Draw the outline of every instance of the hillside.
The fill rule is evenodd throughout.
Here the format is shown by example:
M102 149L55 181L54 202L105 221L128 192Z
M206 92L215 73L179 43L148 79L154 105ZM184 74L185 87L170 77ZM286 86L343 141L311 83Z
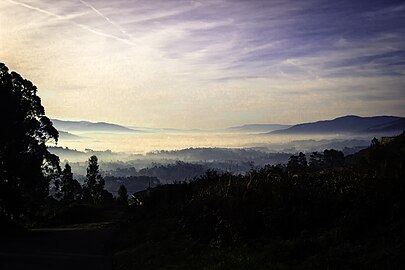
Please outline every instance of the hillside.
M405 130L405 118L399 118L401 119L396 120L386 123L370 127L364 131L367 132L376 132L380 133L393 132L391 131L397 132L401 132Z
M77 135L73 134L72 133L60 130L58 130L59 134L59 139L68 140L80 139L81 137Z
M65 131L70 132L119 132L123 133L132 132L139 132L139 131L132 129L119 125L110 123L100 122L95 123L86 121L67 121L55 119L52 119L53 124L56 129Z
M276 135L282 135L305 134L333 134L366 133L367 131L372 132L393 131L397 131L397 129L392 130L396 121L403 121L404 118L399 117L395 116L385 116L363 117L350 115L337 118L332 120L328 120L320 121L309 123L298 124L286 129L273 131L267 134ZM383 126L387 128L385 130L376 128L373 129L373 127Z
M142 203L131 207L128 220L119 232L115 246L114 260L116 269L310 269L405 269L405 220L402 214L405 210L404 192L405 188L405 132L388 143L374 143L368 148L347 158L346 162L330 163L334 166L318 167L302 166L298 169L292 166L267 166L259 170L251 170L247 175L235 175L210 171L193 182L159 186L148 191L134 194Z
M226 129L227 131L242 132L270 132L276 130L286 129L290 127L291 127L291 125L273 124L246 124L246 125L231 127L230 127Z

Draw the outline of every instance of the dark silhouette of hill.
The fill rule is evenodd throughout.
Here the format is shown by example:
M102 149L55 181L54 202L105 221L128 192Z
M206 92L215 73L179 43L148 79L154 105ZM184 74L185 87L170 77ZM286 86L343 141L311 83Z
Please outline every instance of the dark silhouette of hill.
M289 128L292 125L274 124L246 124L246 125L231 127L230 127L225 130L230 131L235 131L235 132L239 131L244 132L242 131L251 132L270 132L276 130L280 130Z
M327 120L308 123L298 124L286 129L273 131L267 134L278 135L307 134L338 134L359 133L363 133L368 131L374 131L369 128L381 125L386 125L393 122L398 121L405 118L394 116L385 116L363 117L352 115L348 115L331 120ZM376 129L375 131L385 131Z
M87 121L67 121L55 119L51 119L54 125L58 130L62 130L70 132L76 132L74 131L85 132L119 132L123 133L134 132L143 132L136 130L132 129L119 125L110 123L100 122L95 123Z
M400 119L390 122L374 126L368 128L363 132L374 133L378 133L397 132L401 132L405 130L405 118L400 118Z

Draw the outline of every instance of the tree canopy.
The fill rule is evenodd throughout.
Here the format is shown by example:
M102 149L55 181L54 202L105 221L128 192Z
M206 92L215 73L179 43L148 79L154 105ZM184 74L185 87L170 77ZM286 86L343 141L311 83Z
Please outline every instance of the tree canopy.
M64 170L62 171L61 180L61 190L62 200L65 202L72 202L81 198L82 189L80 183L76 180L73 178L73 174L71 168L71 166L67 163L66 162Z
M101 203L101 202L103 198L103 193L105 182L99 171L98 158L94 155L89 158L85 183L84 189L84 193L85 199L92 202L97 204Z
M48 151L46 145L48 141L58 141L58 132L53 126L49 118L45 116L45 111L40 98L37 94L37 87L28 80L24 79L17 72L10 72L4 64L0 62L0 113L2 128L0 139L0 211L7 216L14 217L35 210L48 195L49 189L49 183L54 173L60 171L59 158Z
M121 184L117 192L118 196L117 195L117 200L121 205L126 206L128 205L128 193L126 188L125 185Z

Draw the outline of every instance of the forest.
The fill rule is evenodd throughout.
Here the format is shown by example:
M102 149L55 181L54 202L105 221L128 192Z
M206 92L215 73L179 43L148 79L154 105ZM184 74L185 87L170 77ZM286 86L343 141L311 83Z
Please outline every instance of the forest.
M335 150L328 150L323 153L312 153L308 163L304 154L292 156L286 166L266 166L258 170L251 170L247 175L235 175L211 171L192 182L156 187L144 198L141 205L130 208L131 217L124 226L122 234L127 239L116 243L116 262L119 269L134 269L138 267L145 269L353 269L403 269L405 262L404 254L405 220L404 216L405 198L405 132L385 144L373 139L370 147L355 154L345 157Z
M32 228L94 222L110 222L115 230L108 250L115 269L404 269L405 265L405 148L405 133L389 138L373 139L368 148L346 157L341 151L330 149L308 155L301 153L291 156L285 165L267 165L241 174L209 170L193 179L162 184L155 177L167 173L169 167L162 166L149 169L149 175L136 179L149 187L142 191L128 192L125 181L131 181L130 177L118 179L122 185L116 185L117 193L115 197L105 189L106 181L101 174L98 158L94 155L89 158L83 185L74 179L71 166L67 163L61 168L58 156L49 152L47 146L48 141L58 141L58 132L46 116L35 86L15 72L10 73L4 64L0 64L0 110L4 128L0 138L0 238L14 237ZM190 170L202 169L199 165L191 165Z

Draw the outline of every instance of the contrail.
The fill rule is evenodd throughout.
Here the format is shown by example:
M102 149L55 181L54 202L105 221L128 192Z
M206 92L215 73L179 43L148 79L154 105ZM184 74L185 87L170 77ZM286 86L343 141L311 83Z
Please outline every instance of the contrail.
M92 5L89 3L83 0L79 0L81 3L85 5L91 9L100 16L104 18L107 22L113 26L118 30L124 35L131 40L132 40L132 36L125 31L121 26L113 21L105 15Z
M48 11L31 5L13 0L6 0L10 3L25 7L26 8L45 14L56 19L66 21L80 28L100 36L110 38L121 42L129 45L134 46L135 44L129 40L121 38L117 36L105 33L91 28L86 25L72 21L68 18L65 17Z

